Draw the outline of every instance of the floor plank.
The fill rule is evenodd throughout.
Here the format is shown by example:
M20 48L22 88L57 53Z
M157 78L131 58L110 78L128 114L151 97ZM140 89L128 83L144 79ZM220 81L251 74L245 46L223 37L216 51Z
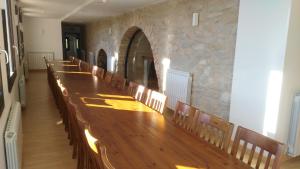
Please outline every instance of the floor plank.
M300 156L293 158L282 163L281 169L299 169L300 167Z
M27 99L27 105L23 112L23 159L23 169L76 169L76 161L71 158L72 153L72 149L68 142L67 135L64 131L63 125L56 125L56 122L60 120L59 114L54 102L52 95L48 86L46 72L30 72L30 76L28 81L26 89Z

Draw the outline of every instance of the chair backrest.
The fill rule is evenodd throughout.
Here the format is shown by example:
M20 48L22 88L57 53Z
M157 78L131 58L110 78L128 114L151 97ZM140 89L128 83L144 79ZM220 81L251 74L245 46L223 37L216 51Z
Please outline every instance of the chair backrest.
M135 99L139 101L141 101L145 90L146 89L145 86L141 85L140 84L137 88L137 90L135 94Z
M96 141L96 145L98 152L98 166L102 166L99 168L108 169L115 169L110 162L107 155L106 148L103 144L102 146L99 141L97 143Z
M79 65L81 69L81 70L86 71L90 71L90 64L89 64L86 62L80 60Z
M97 76L98 66L92 66L92 68L91 72L93 76Z
M137 88L136 93L134 98L138 101L143 103L147 105L149 99L151 94L151 90L142 85L139 85Z
M98 69L96 73L96 76L101 79L105 78L104 77L105 71L103 68L99 68L98 66Z
M154 91L152 91L149 98L146 102L146 105L155 110L161 113L163 113L164 112L165 104L167 97L167 96L161 93Z
M254 167L257 169L263 166L264 166L264 169L272 168L273 169L279 169L280 165L280 158L282 154L283 148L283 144L269 138L260 134L240 126L239 126L236 133L231 153L234 157L244 161L246 160L248 165L250 166L255 165ZM249 150L251 146L252 146L248 160L244 159L245 157L245 153L249 147ZM253 160L254 155L259 149L259 154L257 160ZM267 157L266 161L262 163L264 157ZM271 168L271 161L273 161L272 166ZM238 158L237 154L240 154Z
M105 77L104 81L107 83L111 83L113 75L113 73L107 71L105 75Z
M100 68L99 67L94 65L93 67L92 65L92 69L91 72L93 76L97 76L98 78L103 79L104 75L104 69Z
M234 125L231 123L221 118L214 115L209 114L202 112L199 110L196 111L195 120L193 126L193 132L199 137L214 145L227 153L230 142Z
M79 65L79 61L80 62L78 58L73 57L73 63Z
M71 61L69 62L74 63L74 61L75 57L71 56L68 56L67 59L67 61Z
M173 116L173 120L177 125L181 126L186 129L189 130L191 130L193 125L193 121L195 117L197 109L194 107L187 104L183 103L179 101L177 101L177 102Z
M125 88L126 80L125 78L117 74L114 74L112 78L111 83L112 87L117 88L115 89L123 90Z
M136 83L131 81L132 82L129 82L128 90L128 94L133 97L135 97L139 84Z

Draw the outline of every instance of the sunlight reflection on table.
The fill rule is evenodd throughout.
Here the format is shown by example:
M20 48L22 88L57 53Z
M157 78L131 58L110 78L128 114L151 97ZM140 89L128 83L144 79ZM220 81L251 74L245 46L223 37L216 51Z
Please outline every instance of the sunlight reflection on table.
M124 100L112 99L94 98L80 97L81 101L88 107L103 108L109 108L118 110L135 111L140 111L149 113L153 113L157 112L139 102L130 100ZM104 103L101 103L102 102Z
M201 168L197 167L198 168L185 166L180 165L176 165L176 168L179 169L206 169L208 168L199 167Z

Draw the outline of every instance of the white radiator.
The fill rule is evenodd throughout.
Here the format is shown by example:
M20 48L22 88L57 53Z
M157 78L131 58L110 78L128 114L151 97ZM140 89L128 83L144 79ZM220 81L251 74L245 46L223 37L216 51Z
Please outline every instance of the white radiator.
M185 103L190 104L191 97L192 77L191 73L185 72L180 71L172 69L169 69L167 73L166 84L166 89L165 93L168 97L167 102L167 107L173 110L174 110L176 105L177 101L180 101Z
M26 86L24 74L23 76L22 74L19 80L19 95L21 106L24 107L26 106Z
M291 156L296 156L300 155L300 117L300 93L299 93L295 95L293 103L291 119L290 124L290 129L288 143L288 154Z
M46 69L45 60L44 62L44 57L49 61L55 60L54 59L54 52L28 52L27 57L28 55L29 69L32 70L44 70Z
M5 138L5 147L6 157L7 169L21 169L22 165L22 150L23 136L22 131L21 110L21 106L19 102L16 102L12 107L9 116L6 126L5 135L4 140Z

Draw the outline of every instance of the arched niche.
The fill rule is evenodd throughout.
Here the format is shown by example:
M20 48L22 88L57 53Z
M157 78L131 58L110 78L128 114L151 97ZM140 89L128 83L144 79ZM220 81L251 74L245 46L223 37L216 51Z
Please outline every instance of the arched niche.
M122 39L119 51L118 72L123 74L129 81L133 81L142 84L151 89L158 90L159 88L157 75L154 62L154 59L150 42L149 41L145 34L140 28L136 27L131 27L133 28L128 29L124 35Z
M102 49L100 49L98 53L97 62L97 66L102 68L106 70L107 72L107 56L106 52Z

